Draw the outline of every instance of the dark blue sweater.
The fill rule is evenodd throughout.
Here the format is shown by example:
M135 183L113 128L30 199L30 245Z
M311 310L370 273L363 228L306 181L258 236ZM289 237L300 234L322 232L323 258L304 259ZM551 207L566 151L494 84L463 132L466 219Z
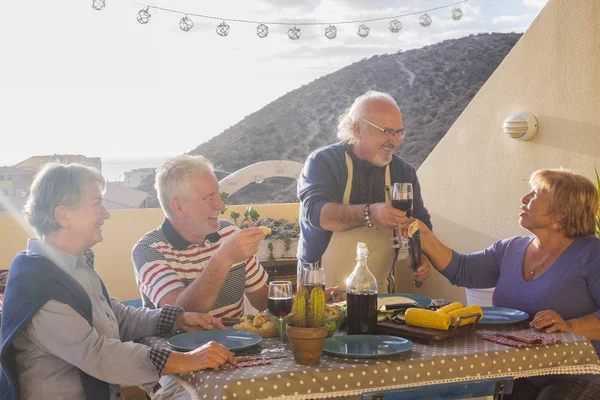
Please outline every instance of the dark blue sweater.
M0 374L0 400L16 400L20 398L18 370L16 359L16 352L12 344L17 335L25 329L38 310L49 300L54 300L69 305L92 325L92 306L89 296L78 282L50 260L37 254L23 252L17 254L12 262L5 291L1 324L2 328L2 347L0 353L0 363L2 367ZM81 379L87 399L92 400L104 400L109 399L109 393L108 384L80 371ZM109 297L103 285L104 296Z
M343 143L339 142L314 151L307 159L298 181L298 196L300 200L300 216L299 220L301 231L297 256L304 262L317 262L325 252L332 236L332 232L324 229L320 226L320 216L322 207L329 202L342 203L348 176L345 156L346 150ZM392 184L396 182L403 182L412 183L413 189L413 216L432 228L430 217L422 199L420 186L415 168L398 156L394 154L390 166L390 176Z

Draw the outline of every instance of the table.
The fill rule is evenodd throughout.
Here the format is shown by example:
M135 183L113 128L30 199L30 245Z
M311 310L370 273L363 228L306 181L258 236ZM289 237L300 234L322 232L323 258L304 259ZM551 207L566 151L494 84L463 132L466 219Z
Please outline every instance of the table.
M359 395L371 392L385 392L397 389L458 382L470 382L485 379L513 377L517 378L557 374L600 374L600 361L591 343L582 336L566 333L547 335L561 339L562 343L555 345L518 349L483 340L483 332L476 331L467 335L433 344L416 344L412 350L395 357L376 359L361 359L336 357L323 354L320 364L312 366L298 365L290 358L273 360L271 365L243 368L220 372L202 371L183 374L171 377L186 389L192 399L230 400L235 399L315 399ZM498 331L520 333L540 333L524 324L494 328ZM149 345L167 346L165 337L147 337L142 342ZM267 349L276 346L278 339L264 339L260 346Z

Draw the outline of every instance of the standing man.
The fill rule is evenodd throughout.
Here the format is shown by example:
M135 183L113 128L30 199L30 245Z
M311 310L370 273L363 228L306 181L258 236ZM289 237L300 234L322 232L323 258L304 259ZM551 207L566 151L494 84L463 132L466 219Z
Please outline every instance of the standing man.
M355 266L356 243L360 241L367 244L369 251L369 268L377 280L379 293L394 292L393 264L396 256L389 239L395 237L393 230L406 223L406 214L391 207L391 195L394 182L412 183L414 195L412 216L422 221L431 228L430 216L422 200L420 186L414 168L394 153L401 143L406 130L403 126L402 115L394 99L386 93L370 91L355 99L353 103L338 119L337 135L341 142L317 150L308 157L298 183L298 194L300 201L300 219L301 233L298 252L299 265L309 263L321 263L324 270L326 285L345 287L345 282ZM429 264L425 263L414 275L415 280L424 280L429 274Z
M217 219L225 206L219 195L219 185L211 163L202 156L182 155L166 161L157 171L155 187L165 218L161 226L145 235L133 248L132 255L137 283L141 293L144 306L155 308L170 304L182 307L187 311L208 312L216 317L240 317L243 313L244 294L255 308L263 311L267 306L267 274L255 256L260 242L265 237L260 228L238 229L232 222Z

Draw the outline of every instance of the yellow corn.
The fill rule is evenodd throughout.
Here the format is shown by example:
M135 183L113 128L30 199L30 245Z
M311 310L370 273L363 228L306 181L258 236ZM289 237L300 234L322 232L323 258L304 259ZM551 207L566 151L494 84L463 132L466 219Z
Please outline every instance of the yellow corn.
M448 329L451 321L449 315L429 310L416 308L410 308L406 310L405 319L406 324L414 326L444 330Z
M437 310L438 313L442 313L447 314L451 312L459 309L464 307L464 305L459 302L453 302L453 303L446 305L442 307Z
M448 314L451 319L452 326L455 326L459 317L464 315L477 313L483 316L483 311L479 305L473 305L466 307L462 308L452 311ZM474 323L476 319L474 316L473 318L469 318L461 321L460 326Z

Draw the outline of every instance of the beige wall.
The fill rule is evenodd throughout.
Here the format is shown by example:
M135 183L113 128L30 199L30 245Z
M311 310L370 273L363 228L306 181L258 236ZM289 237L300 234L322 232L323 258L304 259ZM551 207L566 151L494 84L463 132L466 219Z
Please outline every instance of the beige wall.
M131 258L131 250L133 246L144 234L160 225L163 219L163 215L161 209L138 209L136 210L115 210L111 211L112 216L105 224L103 231L105 240L94 247L96 258L96 267L111 294L122 300L139 298L139 293L135 280ZM0 219L0 241L3 245L0 255L0 269L7 269L15 253L25 249L27 237L34 237L33 233L20 215L12 214L1 214ZM256 205L255 207L262 218L285 218L293 222L297 217L299 212L299 204ZM242 212L248 206L230 206L229 209L234 209ZM223 217L227 219L228 211Z
M515 235L528 235L518 224L520 198L529 191L527 179L532 172L540 168L565 167L593 179L595 166L600 166L600 26L597 19L600 14L600 1L577 1L577 8L568 0L550 0L529 29L482 88L418 171L426 204L432 214L436 232L444 242L460 252L479 250L499 239ZM539 126L538 135L528 142L515 140L503 135L500 128L504 119L513 112L531 111L538 118ZM443 278L438 275L430 284L435 284L437 293L450 293L451 289ZM461 291L455 291L455 296L462 296Z

